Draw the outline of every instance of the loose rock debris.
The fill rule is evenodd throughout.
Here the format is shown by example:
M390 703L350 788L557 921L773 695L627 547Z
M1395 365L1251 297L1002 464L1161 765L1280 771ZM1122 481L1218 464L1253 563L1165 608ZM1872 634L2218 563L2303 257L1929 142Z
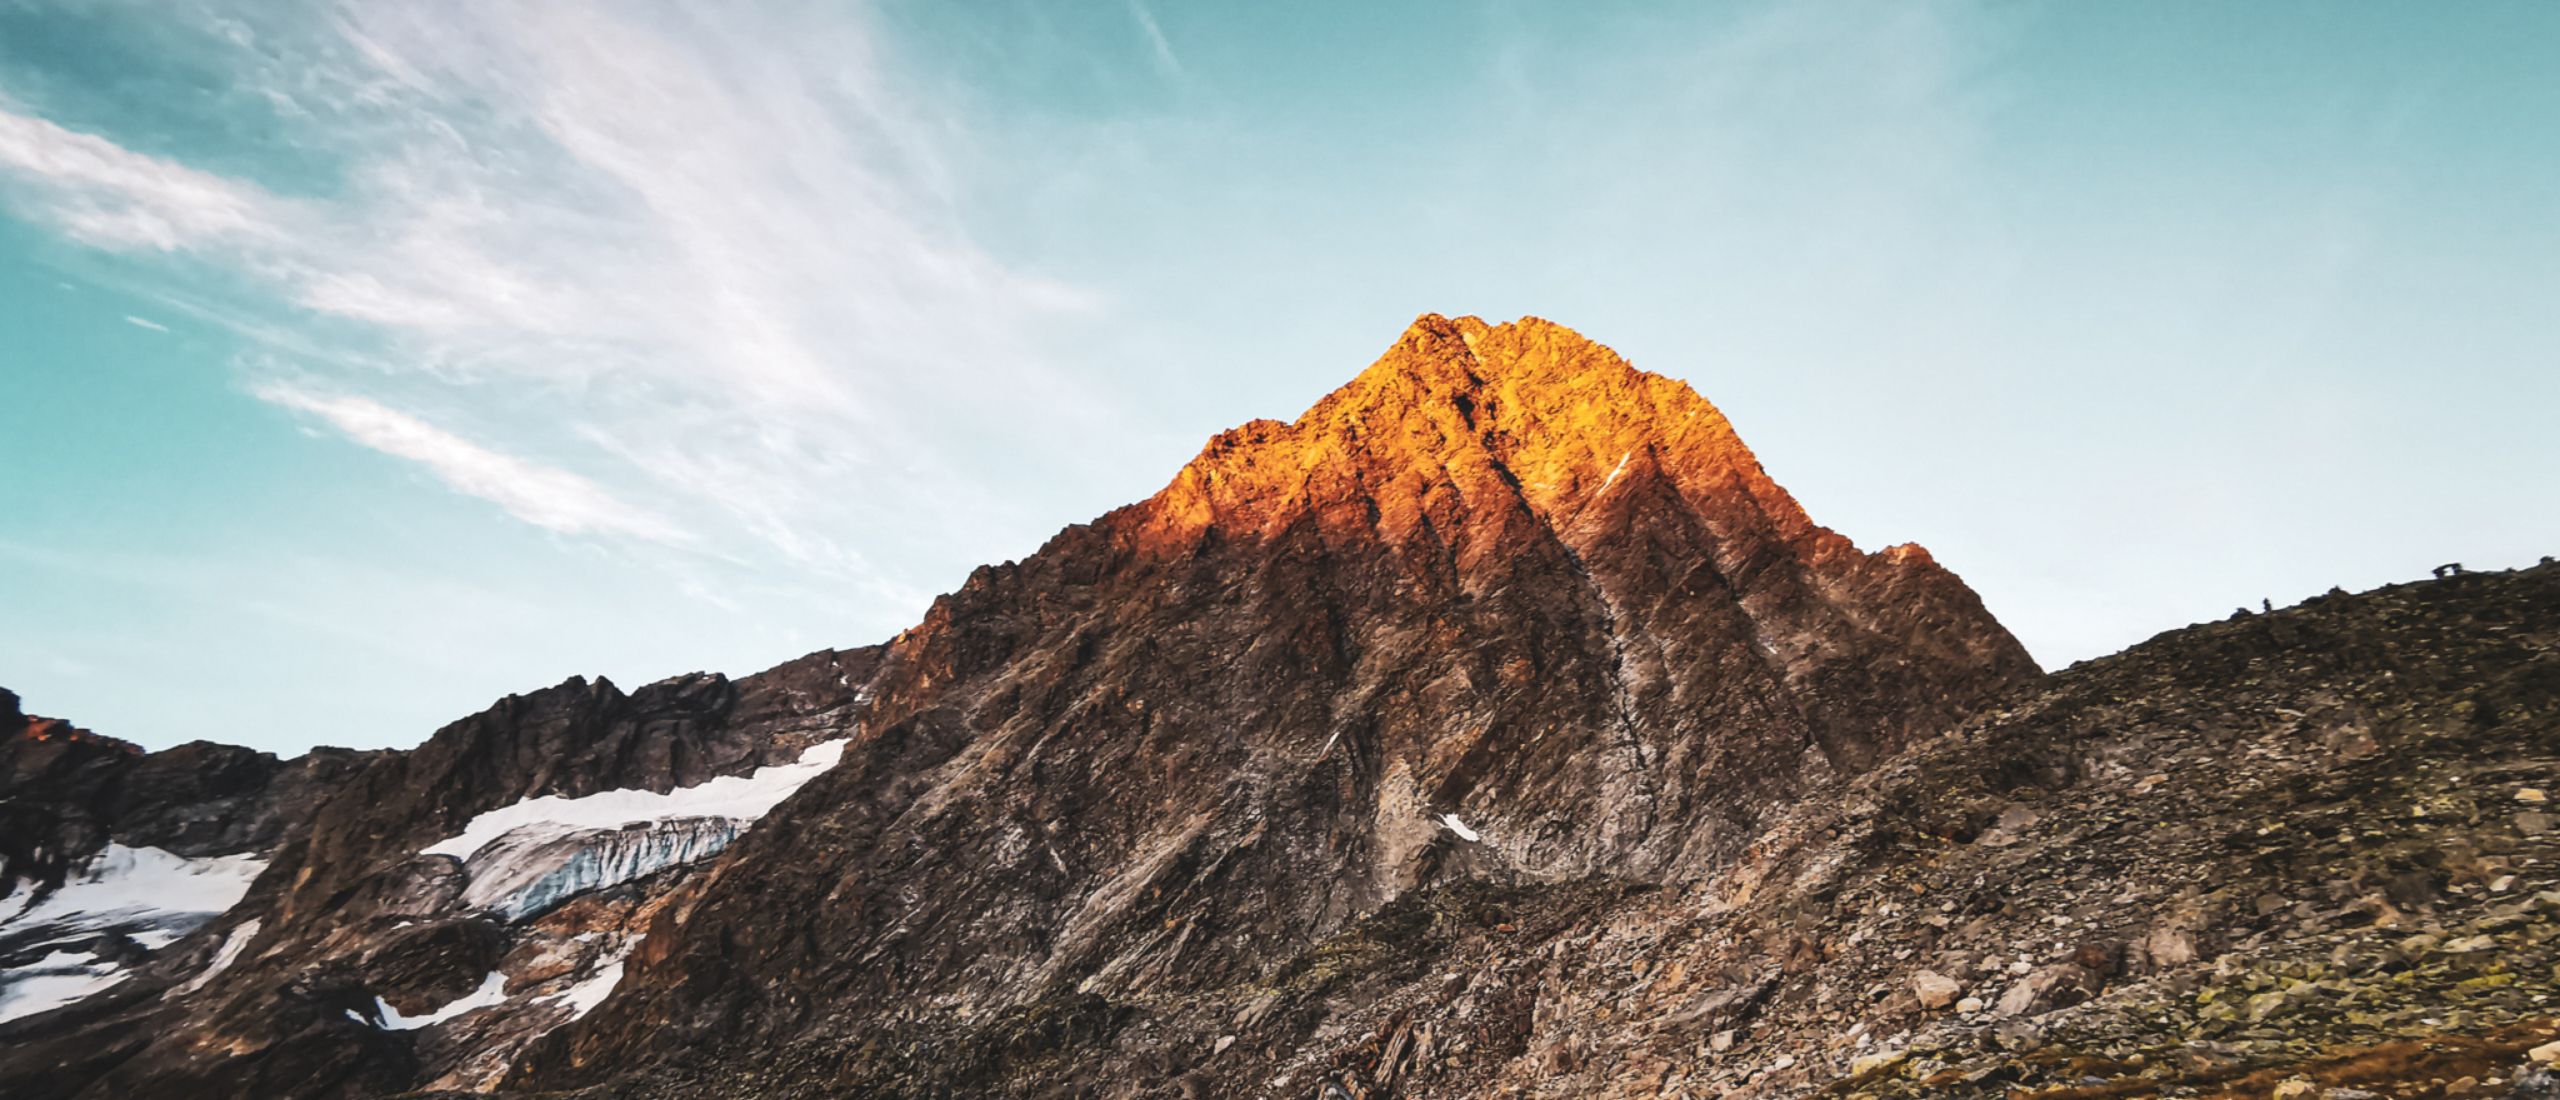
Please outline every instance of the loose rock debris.
M1198 1066L1220 1095L1388 1097L2271 1097L2560 1096L2560 1078L2527 1056L2560 1054L2560 837L2539 807L2560 770L2560 569L2470 574L2173 632L2121 656L2087 664L1772 820L1745 861L1724 877L1688 884L1466 885L1409 897L1224 1004L1137 1006L1108 1049L1058 1052L1063 1064L1114 1061L1231 1023L1239 1041Z

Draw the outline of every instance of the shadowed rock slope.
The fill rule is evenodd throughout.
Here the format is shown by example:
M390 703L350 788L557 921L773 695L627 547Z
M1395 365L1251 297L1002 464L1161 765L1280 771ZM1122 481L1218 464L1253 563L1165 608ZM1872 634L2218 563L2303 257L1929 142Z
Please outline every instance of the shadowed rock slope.
M1155 1045L1149 1029L1249 988L1319 971L1349 930L1410 918L1419 897L1604 897L1619 883L1711 882L1739 864L1803 795L1853 777L2038 673L1965 585L1913 545L1867 554L1805 517L1706 401L1557 325L1423 317L1374 366L1291 424L1260 421L1221 435L1155 497L1062 533L1026 561L983 569L885 647L826 657L830 682L781 728L739 721L735 703L658 701L772 765L814 740L844 739L843 759L711 858L526 923L462 906L470 869L421 850L511 799L621 786L596 749L632 708L562 687L446 729L429 746L372 767L319 810L307 844L288 845L238 908L167 955L160 975L1 1030L0 1079L19 1095L362 1095L423 1086L691 1095L1169 1094L1199 1052ZM532 961L574 935L616 944L610 996L577 1015L528 1007L563 972ZM377 997L407 1013L455 1003L490 973L509 999L414 1032L383 1030L363 1010ZM247 936L237 962L216 965L231 935Z
M185 858L267 853L277 847L292 824L307 817L312 799L360 765L370 754L323 748L291 762L239 747L196 740L155 754L52 718L24 715L17 695L0 689L0 914L62 885L69 870L114 844L162 849Z
M2390 1100L2555 1095L2560 1077L2527 1053L2560 1039L2560 618L2560 565L2402 585L2169 633L2117 656L2078 665L1861 774L1828 780L1779 813L1725 873L1673 882L1450 883L1410 893L1266 974L1177 997L1065 996L973 1023L918 1013L862 1044L807 1045L761 1065L697 1067L593 1090L581 1096L1049 1096L1375 1098L1952 1098L2070 1100L2141 1096Z

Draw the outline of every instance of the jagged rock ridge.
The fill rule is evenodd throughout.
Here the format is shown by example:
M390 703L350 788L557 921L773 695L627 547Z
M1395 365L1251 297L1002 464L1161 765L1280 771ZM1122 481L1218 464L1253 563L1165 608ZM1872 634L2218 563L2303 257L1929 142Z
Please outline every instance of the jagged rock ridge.
M0 1022L25 1015L114 978L172 940L200 926L233 902L276 847L305 821L320 795L358 770L373 755L323 747L290 762L248 749L197 741L154 753L54 718L26 715L16 694L0 689Z
M632 695L580 682L513 700L368 766L319 807L240 905L116 990L0 1031L0 1079L24 1095L361 1096L418 1086L753 1091L754 1067L785 1052L813 1067L787 1084L820 1091L873 1080L856 1053L918 1030L970 1034L1024 1020L1111 1021L1278 974L1396 899L1467 881L1523 890L1594 879L1693 882L1731 867L1795 797L1860 770L2036 673L1962 582L1909 545L1869 555L1807 519L1705 400L1556 325L1424 317L1376 364L1294 423L1258 422L1218 437L1156 497L1062 533L1028 560L980 570L908 632L874 650L823 653L744 681L683 678ZM485 811L530 797L678 786L789 760L812 742L840 737L844 759L720 852L531 916L472 907L468 869L426 849ZM411 1033L383 1030L378 1004L411 1018L489 987L494 972L508 1000Z

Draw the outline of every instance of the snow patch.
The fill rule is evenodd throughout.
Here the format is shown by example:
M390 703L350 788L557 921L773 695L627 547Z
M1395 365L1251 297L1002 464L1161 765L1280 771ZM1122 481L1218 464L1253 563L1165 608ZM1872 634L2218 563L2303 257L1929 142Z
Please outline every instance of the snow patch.
M130 848L113 843L70 876L61 888L0 923L0 929L31 928L38 924L62 923L80 930L99 929L113 923L168 917L201 916L180 931L189 930L237 902L267 863L250 854L192 859L152 847Z
M1482 838L1478 833L1467 827L1453 812L1442 816L1441 820L1443 824L1462 839L1471 842L1479 842Z
M1598 491L1605 490L1623 470L1627 462L1632 456L1632 450L1623 455L1620 461L1607 477L1599 490L1595 490L1595 496Z
M571 1007L571 1020L580 1019L607 998L617 986L624 970L624 961L617 959L589 978L560 993L544 999L554 1003L565 1003Z
M504 991L506 980L504 974L493 971L487 975L479 988L422 1016L410 1017L404 1015L386 1001L377 997L375 1005L381 1028L388 1030L414 1030L439 1024L480 1008L497 1005L508 999Z
M581 1019L609 996L617 986L623 974L626 960L646 936L634 936L619 945L605 965L599 967L590 977L563 991L543 998L544 1002L568 1005L571 1010L570 1021Z
M457 835L423 848L420 854L441 854L467 860L483 847L514 830L530 825L547 825L570 829L614 829L631 823L658 822L687 817L720 817L748 821L758 819L789 795L839 762L846 744L839 740L809 746L795 763L761 768L745 776L722 776L696 786L663 793L631 789L608 791L577 798L549 796L525 800L478 815Z
M0 972L0 1020L13 1019L63 1006L114 985L125 977L119 964L98 959L85 947L103 935L124 935L149 948L159 948L203 925L240 900L266 863L250 854L192 860L157 848L132 848L113 843L67 875L61 887L40 899L31 897L0 922L0 941L15 951L51 948L39 961Z
M118 983L126 977L117 964L100 962L89 953L55 950L33 964L11 971L6 988L0 988L0 1023L68 1005Z
M258 933L262 923L260 919L252 919L236 927L227 937L206 969L177 990L180 995L191 994L201 988L230 965Z

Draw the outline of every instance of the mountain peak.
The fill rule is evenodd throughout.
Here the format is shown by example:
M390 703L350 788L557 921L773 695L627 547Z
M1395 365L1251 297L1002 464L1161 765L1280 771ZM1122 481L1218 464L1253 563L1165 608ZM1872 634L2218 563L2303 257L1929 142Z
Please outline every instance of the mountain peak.
M1427 312L1417 318L1377 361L1301 418L1302 427L1331 406L1387 395L1435 395L1446 398L1480 395L1508 386L1548 388L1580 381L1623 384L1651 376L1628 365L1611 350L1569 328L1530 315L1498 326L1473 316L1450 318Z
M1747 504L1776 535L1816 553L1826 536L1766 474L1719 410L1683 382L1636 369L1608 348L1564 326L1531 316L1498 326L1475 318L1423 314L1373 364L1291 423L1260 419L1219 435L1149 505L1147 544L1187 546L1214 524L1230 535L1271 532L1313 514L1343 538L1362 526L1391 543L1404 544L1427 528L1441 537L1525 518L1550 529L1578 523L1609 493L1669 492L1695 508L1714 500Z

